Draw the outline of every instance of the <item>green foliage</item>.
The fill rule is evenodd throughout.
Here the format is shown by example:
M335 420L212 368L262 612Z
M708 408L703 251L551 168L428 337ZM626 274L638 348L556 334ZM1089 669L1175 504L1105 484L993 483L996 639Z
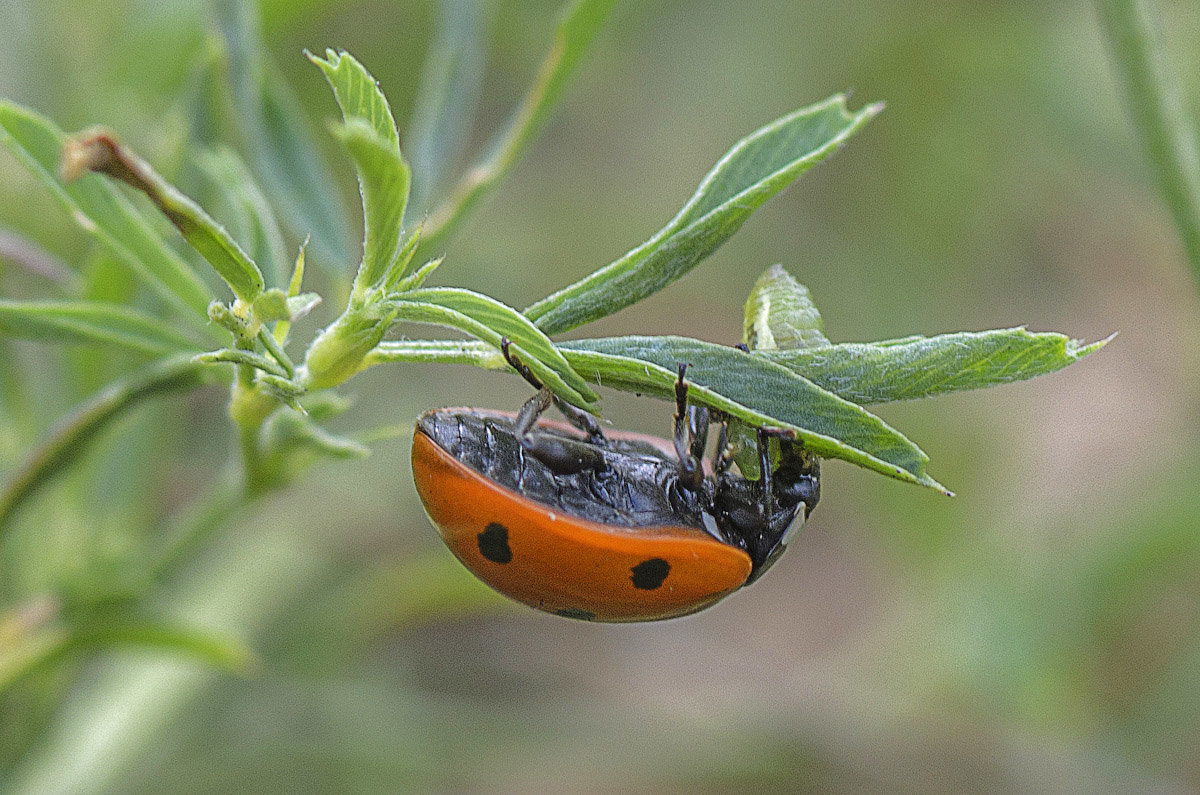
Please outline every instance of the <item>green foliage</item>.
M310 55L310 60L324 71L342 111L344 123L333 131L355 162L362 199L364 222L364 254L355 282L356 289L361 290L377 285L388 272L396 256L408 197L411 172L400 151L398 135L387 100L374 78L350 55L329 50L324 59Z
M740 141L720 159L677 215L649 240L606 267L529 307L525 313L548 334L556 334L609 315L662 289L692 269L735 233L754 210L835 150L883 108L879 103L850 114L843 95L837 95L821 103L795 112L764 126Z
M187 316L203 316L211 295L206 285L156 231L154 224L127 200L113 184L97 175L84 175L70 182L59 178L59 162L65 140L63 133L52 123L34 112L7 102L0 102L0 139L34 175L43 181L83 227L103 242L117 259L140 279Z
M805 376L832 392L859 404L876 404L1001 385L1054 372L1103 347L1112 337L1086 344L1056 333L1034 333L1022 327L978 332L965 332L870 343L849 343L802 349L755 352L767 359Z
M113 345L152 355L198 349L198 344L179 333L174 327L121 306L96 302L49 302L15 301L0 299L0 335L60 344Z
M798 282L779 264L766 270L755 283L744 306L744 324L742 342L753 351L802 349L829 345L831 341L824 335L822 318L812 301L806 287Z
M453 316L446 314L443 323L491 342L499 348L502 336L517 345L516 354L552 389L575 405L583 407L595 402L600 398L575 371L546 335L522 314L498 301L467 290L451 288L426 288L401 294L397 299L401 319L424 320L436 315L418 315L414 304L428 310L431 306L454 312Z
M264 279L257 266L230 235L193 201L181 193L154 171L145 161L126 149L106 132L85 133L65 141L62 150L60 172L69 182L89 171L103 173L128 184L146 195L176 227L187 242L208 261L240 300L253 301L264 289Z
M280 284L283 279L283 269L288 259L283 237L269 200L261 187L253 177L249 167L235 151L227 146L220 146L213 150L198 153L197 165L215 186L218 200L224 205L225 215L224 224L232 236L242 244L250 258L263 269L267 284Z
M281 216L299 237L310 236L322 260L338 266L349 260L349 223L342 203L331 199L330 186L334 184L333 174L320 153L300 103L269 58L262 43L257 4L233 0L214 0L213 5L219 26L228 72L228 83L232 107L222 114L225 121L245 143L250 164L281 212Z
M939 489L945 490L924 472L928 459L922 451L883 421L787 369L734 348L678 337L620 337L564 343L563 347L577 354L569 358L576 368L611 387L654 394L665 399L672 397L678 363L688 364L689 401L719 409L755 427L776 426L792 430L808 449L820 456L846 460L884 474Z

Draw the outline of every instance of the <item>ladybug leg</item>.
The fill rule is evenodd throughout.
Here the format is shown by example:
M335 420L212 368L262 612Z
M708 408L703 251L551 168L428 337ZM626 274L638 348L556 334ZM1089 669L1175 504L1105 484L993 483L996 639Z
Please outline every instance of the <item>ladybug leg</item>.
M720 475L727 472L732 462L731 458L728 454L728 421L725 419L721 421L721 426L716 447L714 451L712 467L715 474Z
M606 444L607 440L604 435L601 428L593 416L556 397L553 400L556 407L572 425L586 433L588 443L602 446Z
M532 436L531 431L538 418L551 405L553 398L549 389L542 387L537 393L524 403L514 422L513 433L524 446L526 441Z
M550 399L571 424L586 433L588 443L601 445L605 444L606 440L600 427L591 415L574 407L553 395L549 391L523 362L510 350L511 342L507 337L501 337L501 350L506 362L540 393L545 391L550 398L535 397L525 404L518 418L518 424L527 409L532 412L519 436L523 438L527 437L537 419L549 406L548 402L535 411L531 406L535 399L540 403Z
M756 432L760 472L759 488L760 496L758 508L760 515L765 522L769 517L773 504L773 475L770 451L770 434L766 428L758 428Z
M693 491L698 490L703 482L704 476L702 461L707 442L709 415L706 408L687 405L688 388L684 376L688 365L680 363L675 387L676 405L673 440L679 462L680 478L682 485Z
M589 416L558 400L554 396L510 350L510 341L502 337L501 348L506 361L533 386L539 391L523 405L514 422L513 431L522 449L558 474L574 474L585 470L602 471L607 468L603 454L593 439L598 438L602 444L604 440L599 428ZM590 438L586 441L539 433L534 430L537 420L552 403L557 404L567 418L587 433Z

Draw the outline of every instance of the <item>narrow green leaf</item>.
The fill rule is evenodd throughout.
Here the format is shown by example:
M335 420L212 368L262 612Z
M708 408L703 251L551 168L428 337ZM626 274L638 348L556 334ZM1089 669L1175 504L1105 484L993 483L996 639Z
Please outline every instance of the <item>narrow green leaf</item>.
M382 282L382 286L385 292L400 291L413 288L421 283L422 279L413 280L408 277L413 276L413 269L409 267L421 238L423 226L418 225L404 241L384 276ZM428 262L422 269L428 266ZM401 287L402 283L407 286Z
M35 241L10 229L0 226L0 262L8 262L30 273L70 289L76 276L67 264Z
M745 304L744 315L743 343L755 351L779 349L786 350L830 345L830 341L824 334L821 316L812 301L807 288L795 280L782 266L777 264L767 269L755 283Z
M444 259L440 257L429 261L394 283L389 280L386 285L390 295L397 295L420 288L427 279L429 275L441 265Z
M98 433L129 408L150 397L171 392L191 389L216 381L214 369L191 361L191 354L184 354L160 360L146 368L114 381L87 400L59 424L56 428L18 467L0 491L0 538L15 512L25 500L56 476L65 472Z
M249 168L236 152L224 145L213 150L202 152L196 157L197 165L216 188L227 212L227 224L233 236L245 249L251 258L263 269L267 284L275 286L283 286L285 263L288 257L280 228L264 192L253 177Z
M295 412L277 412L270 418L264 431L266 442L265 448L281 458L293 457L298 451L306 451L321 457L336 459L361 459L370 455L370 449L361 443L352 439L336 435L317 425L309 418Z
M61 344L113 345L152 355L200 349L200 345L180 334L174 327L121 306L99 302L68 301L56 302L25 302L0 299L0 335Z
M691 270L737 231L756 208L833 152L883 108L880 104L870 105L851 115L841 94L778 119L739 141L719 160L675 218L649 240L616 261L526 309L525 314L550 336L590 322L648 297Z
M187 262L170 247L154 227L112 183L97 175L85 175L69 184L58 177L59 160L66 137L52 122L29 110L0 100L0 141L36 176L44 183L84 228L108 247L119 261L171 305L190 318L204 318L207 305L213 295Z
M256 657L251 650L239 641L196 628L146 622L124 622L82 630L72 636L71 645L78 648L107 648L117 646L134 646L179 653L195 658L224 671L241 676L250 675L257 665Z
M429 323L459 330L483 341L495 349L500 349L504 334L465 314L447 306L413 299L410 292L394 301L399 311L398 319L412 322ZM590 411L596 398L586 398L577 390L566 382L561 374L541 359L525 351L520 344L513 342L512 351L542 383L558 396L571 404ZM369 366L364 354L361 367ZM590 396L595 394L588 388Z
M106 132L93 130L68 139L64 145L61 172L69 181L88 171L103 173L144 193L176 227L188 243L209 262L238 298L245 301L253 301L264 289L264 279L256 265L222 226L216 223L203 209L160 176L152 167Z
M387 99L375 80L361 63L347 52L327 49L324 59L308 52L308 59L321 69L332 88L344 120L361 119L371 127L381 140L392 146L399 153L398 133Z
M761 352L754 355L779 364L852 402L866 404L906 400L959 391L983 388L1027 379L1059 370L1104 346L1112 337L1085 345L1058 333L1034 333L1021 327L977 332L964 332L875 343L839 344L816 348Z
M501 353L492 346L472 340L390 340L379 343L364 360L364 367L387 363L434 363L471 365L490 370L505 370L509 369Z
M284 344L290 331L293 317L297 319L308 314L321 300L320 296L315 294L305 294L305 300L300 299L300 290L302 286L305 267L305 254L308 241L306 240L299 248L290 280L287 289L287 302L289 313L289 318L277 322L273 328L272 335L278 345Z
M448 170L458 162L469 133L483 78L486 4L480 0L440 0L434 38L424 62L412 116L405 140L413 171L413 193L411 201L417 211L426 210L445 184Z
M416 259L421 262L430 253L439 253L447 238L487 192L499 182L517 160L533 137L538 133L561 96L567 82L617 0L577 0L568 6L556 28L550 50L541 65L533 84L514 110L507 124L494 137L481 156L470 166L447 198L431 215Z
M396 257L409 185L409 170L397 151L377 135L364 120L356 118L333 128L333 132L349 153L356 166L364 214L364 248L363 259L355 280L356 287L365 288L382 285Z
M1140 137L1196 278L1200 278L1200 141L1193 115L1188 112L1178 78L1168 66L1161 21L1150 0L1098 0L1097 5L1113 58L1113 66L1123 84L1133 123Z
M199 629L146 622L121 622L95 626L67 627L59 626L48 628L16 649L13 655L0 653L0 694L30 674L57 664L78 652L131 646L178 653L193 657L234 675L247 676L257 667L257 658L243 643Z
M595 402L599 397L579 374L575 372L554 343L518 311L490 297L464 289L450 288L426 288L402 294L401 300L414 300L444 306L469 317L508 339L519 346L528 354L559 374L562 380L589 403Z
M213 7L228 53L230 80L236 113L234 117L242 131L247 150L247 159L288 226L301 238L310 235L318 264L329 263L340 265L350 260L349 224L343 205L329 186L337 184L316 143L303 107L276 67L268 59L259 28L258 4L241 0L215 0Z
M260 354L245 350L228 348L200 354L193 357L193 361L200 363L229 363L246 365L264 372L284 378L289 376L285 369L275 361Z
M750 425L791 428L810 451L821 457L841 459L901 480L946 491L924 471L929 458L916 445L875 416L786 369L760 357L732 348L680 337L625 337L574 341L559 345L576 369L605 386L649 394L666 399L672 399L678 364L688 363L689 401L722 410Z
M355 287L361 290L379 284L395 258L409 192L410 170L401 153L395 124L386 98L375 80L359 62L347 53L327 50L325 59L309 54L310 60L324 72L342 112L344 124L334 128L334 133L346 148L355 163L363 206L364 226L364 249L362 262L355 280Z

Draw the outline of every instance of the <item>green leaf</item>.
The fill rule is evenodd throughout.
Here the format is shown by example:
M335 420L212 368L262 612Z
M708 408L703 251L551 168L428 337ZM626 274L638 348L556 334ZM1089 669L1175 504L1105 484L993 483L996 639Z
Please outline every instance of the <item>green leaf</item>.
M248 350L226 348L196 355L192 360L198 363L229 363L245 365L282 378L288 378L289 374L274 360Z
M503 334L465 314L443 305L409 299L407 293L404 298L395 300L402 319L411 322L429 323L460 330L483 341L495 349L501 349ZM590 411L596 399L593 392L587 387L588 397L569 385L558 371L538 357L527 354L519 344L513 343L511 353L519 358L542 384L550 389L553 393L571 404ZM365 353L360 366L365 367L370 364Z
M483 78L486 4L480 0L440 0L434 38L424 62L411 119L405 141L413 172L412 205L419 211L426 210L446 182L448 169L458 162L468 137Z
M288 258L280 228L265 194L252 176L249 168L236 152L224 145L212 150L199 153L196 158L197 165L217 190L226 210L226 223L235 239L245 248L251 259L262 266L268 285L282 286L284 277L284 266Z
M579 374L574 371L563 355L543 333L518 311L490 297L464 289L450 288L427 288L404 293L399 300L434 304L451 309L490 329L498 336L506 337L526 353L560 376L562 381L589 404L600 398ZM533 366L530 361L524 363Z
M213 369L191 361L191 354L183 354L158 361L146 368L112 382L87 400L59 424L55 429L18 467L0 491L0 538L9 521L26 499L55 477L67 471L95 436L129 408L150 397L176 391L192 389L215 381Z
M345 263L350 257L349 223L342 203L331 189L337 182L319 151L303 107L277 69L268 59L259 28L258 4L241 0L215 0L214 9L227 51L236 122L240 125L247 151L247 159L286 223L302 239L310 234L319 262Z
M6 262L21 268L30 273L55 283L70 291L77 276L65 262L35 241L10 229L0 226L0 262Z
M361 119L352 119L343 125L334 126L333 131L356 164L364 215L364 248L363 259L355 280L356 287L364 289L382 284L396 257L409 186L409 170L396 149L382 139Z
M174 327L121 306L99 302L25 302L0 299L0 335L64 344L113 345L153 355L199 349L200 345L180 334Z
M439 253L448 237L487 192L506 174L541 128L559 99L566 84L617 0L577 0L568 6L556 28L550 50L541 65L533 84L514 110L507 124L494 137L483 153L467 170L451 193L431 215L416 260L423 261L430 252Z
M360 62L347 52L327 49L324 59L308 52L307 56L312 63L320 68L328 80L346 123L356 118L365 121L381 140L394 147L399 154L399 142L395 123L386 98L376 81Z
M83 630L72 637L72 645L78 647L104 648L116 646L136 646L162 651L176 652L195 658L224 671L241 676L248 676L257 666L257 660L252 651L239 641L196 628L145 622L122 622Z
M1145 149L1195 276L1200 279L1200 135L1185 101L1179 78L1170 67L1163 35L1163 22L1149 0L1099 0L1096 5L1111 50L1114 69L1123 84L1133 123Z
M774 265L765 271L755 283L745 304L744 315L743 343L753 350L761 350L806 348L829 345L831 341L823 334L823 323L806 287L798 282L780 265Z
M492 346L472 340L390 340L379 343L364 360L365 367L386 363L434 363L471 365L490 370L509 370L508 366L500 352Z
M395 124L386 98L375 80L359 62L347 53L327 50L325 59L309 54L310 60L324 72L343 114L344 124L333 129L355 163L363 206L364 226L364 254L355 282L356 289L363 290L380 282L395 258L409 192L410 171L401 154Z
M739 141L720 159L677 215L648 241L607 266L524 310L547 335L559 333L605 316L648 297L691 270L737 231L756 208L833 152L883 108L880 104L869 105L853 115L847 109L844 95L836 95L825 101L782 117Z
M818 348L757 352L753 355L778 363L852 402L866 404L906 400L959 391L983 388L1027 379L1059 370L1104 346L1112 337L1085 345L1060 333L1034 333L1021 327L977 332L963 332L874 343L840 344Z
M605 386L672 399L678 364L686 363L690 402L717 408L754 427L781 427L794 430L807 449L820 457L841 459L895 478L946 491L924 471L929 458L916 445L875 416L786 369L760 357L732 348L680 337L625 337L572 341L559 346L576 369Z
M69 184L58 177L59 161L65 139L64 133L50 121L32 111L7 102L0 102L0 139L27 168L45 184L83 227L108 247L120 262L170 304L190 318L204 318L212 293L187 262L168 245L152 224L112 183L97 175L85 175Z
M360 459L370 455L370 449L355 440L333 434L319 426L303 415L293 412L276 412L268 421L264 431L265 447L278 457L281 464L295 468L298 462L290 460L299 452L307 452L320 457L338 459ZM289 480L299 473L295 471L283 475Z
M423 283L425 277L441 262L440 258L417 268L410 268L415 253L421 237L423 227L419 225L413 231L404 241L382 279L382 287L385 292L401 292L409 289L413 289Z
M69 180L81 176L87 171L99 172L121 181L144 193L176 227L187 242L209 262L238 298L248 302L253 301L264 289L264 279L257 266L225 230L193 201L161 177L149 164L104 131L90 131L68 139L63 148L61 172Z

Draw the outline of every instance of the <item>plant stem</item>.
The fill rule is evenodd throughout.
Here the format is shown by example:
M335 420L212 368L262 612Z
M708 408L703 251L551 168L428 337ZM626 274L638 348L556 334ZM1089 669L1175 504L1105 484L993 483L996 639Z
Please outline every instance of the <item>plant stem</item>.
M1149 0L1098 0L1100 15L1111 49L1115 68L1122 81L1134 124L1146 149L1196 277L1200 280L1200 146L1195 129L1184 109L1177 83L1167 66L1165 49L1160 25Z

